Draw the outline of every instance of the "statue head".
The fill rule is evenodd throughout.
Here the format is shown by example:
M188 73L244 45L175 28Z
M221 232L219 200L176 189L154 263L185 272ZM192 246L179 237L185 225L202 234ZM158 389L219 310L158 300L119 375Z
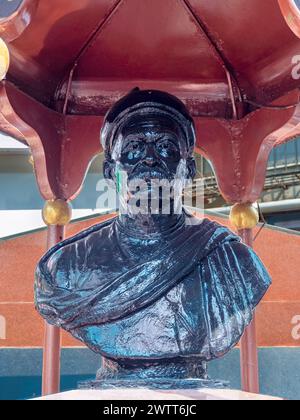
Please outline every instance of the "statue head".
M177 177L184 177L190 179L195 176L195 161L193 155L195 139L194 123L184 104L174 96L164 92L152 90L143 91L136 88L116 103L106 116L101 133L101 142L105 152L104 173L105 178L116 181L118 169L127 173L128 180L139 179L149 180L154 179L164 179L171 181Z
M171 213L180 212L182 208L181 195L187 179L191 180L195 175L196 167L193 155L195 140L194 123L183 103L175 97L167 93L159 91L142 91L137 88L116 103L107 115L101 133L101 141L105 152L104 171L104 177L114 182L120 195L120 200L127 213L132 212L137 203L136 212L141 213L169 213L168 207ZM164 185L164 193L158 185Z

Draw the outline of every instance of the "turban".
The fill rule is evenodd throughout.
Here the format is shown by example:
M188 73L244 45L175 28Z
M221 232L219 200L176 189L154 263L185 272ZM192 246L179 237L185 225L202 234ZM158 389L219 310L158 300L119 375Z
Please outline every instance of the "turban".
M106 116L101 132L101 142L107 158L110 157L117 137L121 128L125 126L127 122L131 121L135 116L139 117L143 116L147 117L152 116L162 116L176 122L181 129L186 144L187 154L187 158L193 154L195 142L195 134L194 123L185 106L179 99L174 96L164 92L155 90L142 90L136 88L127 95L119 100L111 109Z

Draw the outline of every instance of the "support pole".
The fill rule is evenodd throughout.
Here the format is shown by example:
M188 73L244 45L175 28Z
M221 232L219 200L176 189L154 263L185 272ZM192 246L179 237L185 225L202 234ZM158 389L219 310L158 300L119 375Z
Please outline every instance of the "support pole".
M60 328L52 326L45 322L44 348L43 357L43 365L42 388L42 396L46 395L58 393L60 389L60 362L61 340ZM52 225L48 227L47 248L49 249L64 239L64 233L65 229L64 226L58 226Z
M257 393L257 395L260 391L259 384L259 376L258 355L257 348L256 325L255 314L251 324L247 328L241 340L240 345L240 356L241 370L242 390L246 392ZM246 245L253 247L253 229L242 229L244 230L239 230L239 234Z
M242 391L259 394L259 374L257 349L256 330L255 315L251 324L246 329L240 343L241 378L242 386ZM253 247L253 230L259 221L259 215L257 209L250 203L237 203L231 208L230 217L231 222L238 232L244 243L250 247Z
M43 358L42 395L46 395L58 393L60 390L60 363L61 337L60 328L45 323L44 349ZM43 211L43 219L46 225L48 225L47 248L51 248L64 239L65 233L65 227L71 219L72 213L71 205L65 200L59 199L54 200L50 200L46 202Z

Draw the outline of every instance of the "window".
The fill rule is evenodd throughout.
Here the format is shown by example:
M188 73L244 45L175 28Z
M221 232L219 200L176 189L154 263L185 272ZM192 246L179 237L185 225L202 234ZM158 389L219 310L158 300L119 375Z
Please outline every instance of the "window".
M285 150L286 156L286 161L287 165L290 164L296 163L296 143L295 141L291 141L291 142L286 143L285 147L286 151Z
M270 154L268 166L270 168L274 168L276 163L275 160L275 149L272 149L271 153Z
M285 166L286 162L285 155L285 145L278 147L275 150L275 157L276 167L283 166Z

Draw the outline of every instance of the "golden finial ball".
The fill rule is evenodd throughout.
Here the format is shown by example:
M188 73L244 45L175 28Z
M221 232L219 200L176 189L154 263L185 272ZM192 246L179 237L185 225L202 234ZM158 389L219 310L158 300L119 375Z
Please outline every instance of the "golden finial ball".
M46 225L52 225L63 226L67 225L70 221L72 216L72 208L70 204L66 201L61 199L57 199L55 200L50 200L45 203L42 214L43 219Z
M5 78L9 68L10 61L10 57L8 48L5 42L0 38L0 81L4 79Z
M248 229L252 229L256 227L259 221L259 214L257 210L253 205L254 204L236 204L231 208L230 217L230 221L234 227L238 230Z

